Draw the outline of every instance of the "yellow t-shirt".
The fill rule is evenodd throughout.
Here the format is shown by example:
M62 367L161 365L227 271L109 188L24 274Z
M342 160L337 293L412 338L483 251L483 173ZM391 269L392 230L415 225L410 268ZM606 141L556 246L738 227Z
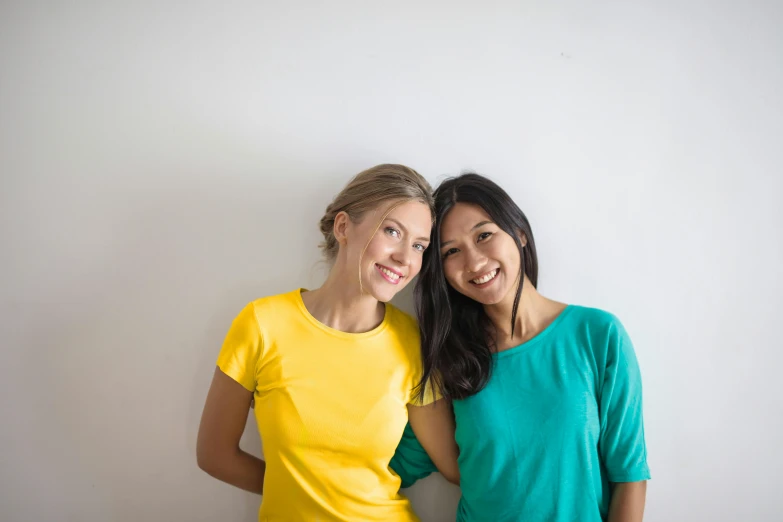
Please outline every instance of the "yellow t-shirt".
M387 303L384 321L372 331L356 334L335 330L317 321L304 307L300 289L292 292L257 300L246 306L234 321L225 341L217 362L220 369L254 394L256 415L267 467L259 518L260 522L295 521L363 521L403 522L418 521L407 499L399 494L400 478L388 467L407 422L406 403L415 402L412 391L421 374L420 344L418 328L413 318Z

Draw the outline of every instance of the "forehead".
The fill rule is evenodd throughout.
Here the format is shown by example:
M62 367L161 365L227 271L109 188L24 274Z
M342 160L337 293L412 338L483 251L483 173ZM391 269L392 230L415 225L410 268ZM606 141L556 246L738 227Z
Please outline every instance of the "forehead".
M464 203L457 203L446 215L442 221L440 229L442 242L452 240L461 235L470 233L472 228L477 224L483 221L491 221L491 219L482 207L474 204Z
M429 237L432 225L432 215L429 206L419 201L413 201L403 202L395 201L393 202L385 203L378 206L374 213L376 220L384 216L388 219L393 219L403 225L408 231L408 232L417 236Z

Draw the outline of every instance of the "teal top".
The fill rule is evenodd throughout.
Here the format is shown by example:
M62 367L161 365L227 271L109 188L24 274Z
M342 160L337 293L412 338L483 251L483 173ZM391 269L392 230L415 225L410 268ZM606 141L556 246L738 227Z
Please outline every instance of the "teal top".
M454 401L462 495L458 511L458 521L592 522L606 520L611 496L610 483L649 480L643 425L641 377L631 341L619 320L605 311L569 305L546 329L529 341L494 355L493 372L487 387L467 399ZM408 428L392 463L406 486L435 470Z

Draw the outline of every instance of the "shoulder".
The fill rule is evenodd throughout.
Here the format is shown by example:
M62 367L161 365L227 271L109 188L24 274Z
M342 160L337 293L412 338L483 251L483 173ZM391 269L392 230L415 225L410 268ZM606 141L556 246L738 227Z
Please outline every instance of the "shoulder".
M387 333L389 341L394 345L398 346L405 359L411 364L417 372L420 371L421 360L420 333L418 324L415 318L409 314L390 304L387 304L388 323L387 328Z
M585 328L593 334L602 334L607 335L613 332L624 331L624 327L618 317L612 313L601 309L575 305L570 305L567 310L569 315L568 318L570 322L581 327Z
M298 289L290 292L259 298L249 303L245 308L240 315L245 315L248 319L253 318L260 327L273 324L288 317L298 309L299 295L300 290Z
M418 342L419 338L419 328L416 319L409 314L391 304L387 304L388 324L389 329L395 334L402 337L407 340L413 340Z
M570 305L568 311L567 322L571 324L569 329L578 341L589 343L594 352L601 352L624 345L631 346L630 338L623 324L617 316L610 312L601 309L575 305Z
M623 361L635 361L635 356L633 344L623 324L617 316L612 313L599 309L572 305L572 320L574 324L574 331L578 333L579 340L583 342L589 346L600 367Z

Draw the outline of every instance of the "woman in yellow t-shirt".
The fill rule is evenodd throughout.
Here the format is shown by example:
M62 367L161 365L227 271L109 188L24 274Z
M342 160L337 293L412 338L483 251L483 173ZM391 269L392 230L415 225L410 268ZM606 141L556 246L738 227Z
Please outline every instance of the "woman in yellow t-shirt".
M415 170L399 165L378 165L355 176L327 208L319 226L325 238L322 248L332 266L324 285L312 291L301 289L251 302L236 317L222 347L200 425L197 448L198 465L215 478L249 491L263 494L258 521L418 521L407 499L399 494L400 478L388 466L408 420L408 407L428 404L433 398L418 401L413 390L421 376L419 331L414 319L387 302L420 272L423 251L428 247L434 212L430 185ZM252 400L266 459L262 461L238 448Z

